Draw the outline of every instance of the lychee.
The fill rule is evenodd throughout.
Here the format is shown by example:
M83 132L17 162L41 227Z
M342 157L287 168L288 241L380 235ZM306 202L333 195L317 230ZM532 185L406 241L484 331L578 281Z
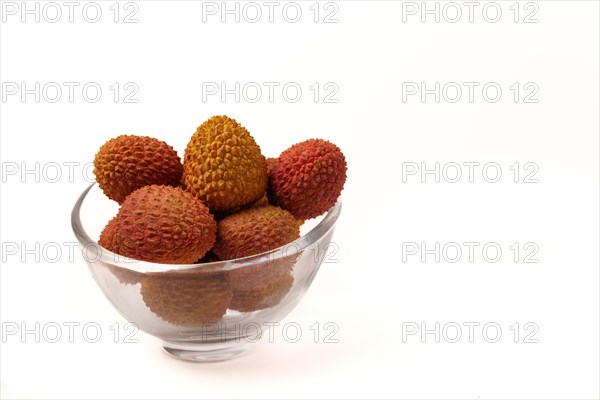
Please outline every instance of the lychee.
M183 170L181 160L173 148L164 142L147 136L121 135L106 142L97 153L94 160L94 173L99 186L107 196L121 204L129 194L141 187L154 184L175 186L179 185Z
M294 278L289 272L279 278L272 277L264 282L261 286L246 290L233 289L233 296L229 308L243 312L249 312L272 307L280 303L293 286Z
M232 297L229 283L223 273L210 274L184 271L176 272L154 273L147 273L141 283L141 294L144 302L152 312L164 320L172 324L182 326L200 326L205 323L217 322L225 314Z
M117 215L110 220L101 233L98 243L99 245L115 254L120 254L116 246L115 237L115 229L117 221ZM113 274L121 283L129 285L136 285L144 275L131 269L108 264L107 267L111 274Z
M278 207L268 205L246 209L222 219L217 225L217 239L212 251L222 260L226 260L254 255L267 251L272 250L289 243L299 238L299 231L297 220L288 212Z
M182 182L186 190L198 197L213 212L223 212L252 203L260 199L265 194L268 179L265 159L255 141L248 131L236 121L226 116L214 116L199 126L187 146L184 155L184 169Z
M159 263L174 264L190 264L195 262L203 256L211 248L215 241L216 227L216 222L206 206L194 196L178 187L151 185L137 190L126 198L121 207L114 223L114 236L115 248L120 255L139 260Z
M217 223L217 240L212 251L222 260L226 260L254 255L281 247L299 238L299 228L296 219L288 212L278 207L270 206L264 206L244 210L223 219ZM293 283L292 270L296 257L280 257L269 261L262 260L253 265L249 265L236 268L228 272L228 276L233 292L233 297L230 308L242 311L252 311L276 305L287 294Z
M115 239L115 230L118 216L115 216L110 220L102 231L98 240L98 244L104 248L114 253L119 254L116 244Z
M332 143L321 139L311 139L292 146L281 154L271 166L268 193L270 203L278 206L292 213L297 219L304 220L314 218L328 211L336 202L343 188L346 178L347 167L344 155L338 147Z

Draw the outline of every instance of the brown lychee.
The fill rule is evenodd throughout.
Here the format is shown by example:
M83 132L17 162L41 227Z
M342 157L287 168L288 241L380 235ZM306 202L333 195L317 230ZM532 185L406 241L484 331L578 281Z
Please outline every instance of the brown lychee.
M114 228L114 237L115 247L120 255L143 261L171 264L192 264L202 257L212 246L215 241L216 223L208 209L201 201L191 194L178 187L151 185L137 190L126 198L119 211Z
M212 251L222 260L226 260L249 256L278 248L299 238L299 230L296 219L288 212L278 207L268 205L246 209L222 219L217 225L217 239Z
M121 204L127 196L137 189L149 185L168 185L175 186L179 185L183 170L181 161L175 150L166 143L157 139L145 136L127 135L121 135L106 142L99 150L94 159L94 173L99 186L107 196Z
M98 240L98 244L104 248L114 253L119 254L118 250L116 246L115 237L115 230L117 219L117 215L110 220L102 231Z
M247 205L260 199L265 194L268 179L265 159L254 139L246 129L235 120L226 116L214 116L199 126L187 146L184 155L184 168L182 183L186 190L198 197L214 213L220 213Z
M264 206L244 210L229 216L217 223L217 240L212 251L222 260L226 260L254 255L281 247L299 238L299 230L296 219L288 212L278 207L270 206ZM242 311L252 311L272 306L278 303L291 288L293 281L292 271L295 261L295 257L281 257L270 260L262 260L253 265L248 265L236 268L228 272L228 276L233 292L233 298L230 308Z
M202 324L217 322L225 314L232 297L230 285L224 273L207 274L198 272L178 271L177 272L147 273L141 283L141 294L144 302L152 312L165 321L175 325L184 326L202 326Z
M115 216L110 220L101 233L98 244L104 248L118 255L119 252L116 246L115 235L115 229L118 216ZM121 283L129 285L135 285L142 279L143 274L126 267L121 267L108 264L107 268ZM114 261L119 261L117 257Z
M245 290L233 289L233 297L231 302L229 308L243 312L249 312L272 307L280 303L293 286L294 278L289 272L279 278L272 277L266 281L261 286L255 287L249 290Z

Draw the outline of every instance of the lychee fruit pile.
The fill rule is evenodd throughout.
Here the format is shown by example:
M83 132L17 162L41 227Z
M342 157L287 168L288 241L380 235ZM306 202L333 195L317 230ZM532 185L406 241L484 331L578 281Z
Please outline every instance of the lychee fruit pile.
M281 247L299 238L302 221L320 216L334 206L344 186L347 168L344 155L336 145L323 139L311 139L293 145L276 158L265 158L255 140L247 130L235 120L226 116L214 116L199 126L186 147L182 163L175 150L164 142L145 136L123 135L110 140L101 147L94 160L94 172L99 186L107 197L121 204L117 215L107 223L98 241L103 248L125 257L148 262L170 264L189 264L228 260L255 255ZM141 297L152 312L167 322L181 326L191 326L219 320L228 309L249 312L271 307L279 303L292 288L295 258L286 257L226 271L200 270L138 274L133 263L129 270L112 266L111 271L122 284L140 284Z

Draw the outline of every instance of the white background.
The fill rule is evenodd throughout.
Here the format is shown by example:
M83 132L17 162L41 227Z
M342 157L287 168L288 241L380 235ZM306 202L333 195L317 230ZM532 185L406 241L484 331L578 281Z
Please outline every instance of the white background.
M203 2L138 1L126 9L122 2L116 24L111 2L98 2L103 12L97 24L82 18L82 1L70 24L66 5L60 22L50 23L41 17L3 14L0 43L1 105L2 215L1 317L3 329L43 327L53 323L63 326L62 339L53 344L41 337L3 334L1 346L1 397L6 398L378 397L441 398L599 398L599 374L599 5L593 1L539 1L520 5L516 24L513 1L497 3L503 13L497 23L485 21L482 1L469 21L468 8L459 2L463 18L451 24L455 11L447 6L438 23L433 15L409 14L411 3L340 1L321 9L316 23L313 2L299 2L303 15L296 24L285 21L280 3L270 24L267 7L259 2L263 15L257 24L246 21L255 14L236 16L203 15ZM287 342L280 331L247 357L221 364L197 365L172 359L161 351L159 340L138 331L135 343L124 343L124 319L107 303L78 252L71 257L68 246L75 241L70 226L70 210L87 183L86 165L104 141L123 133L155 136L172 144L181 154L195 127L214 114L227 114L247 126L267 156L276 156L291 144L315 136L338 143L348 159L348 179L343 193L344 207L334 238L340 250L322 269L302 302L283 322L296 322L304 332L298 343ZM247 97L202 96L205 83L280 83L271 103L265 85L262 100L252 104ZM459 262L403 254L403 245L410 242L427 245L478 242L473 263L465 252ZM436 164L480 162L471 184L465 166L461 181L452 184L449 168L436 184L434 175L402 177L403 162L432 167ZM465 85L462 99L452 104L450 91L436 103L433 95L403 97L406 82L426 83L428 88L453 82L478 82L471 103ZM62 98L53 104L54 91L40 97L6 94L11 82L18 84L78 82L71 104L65 85ZM463 337L451 344L455 331L447 330L437 343L433 334L402 337L410 323L428 328L461 325ZM90 321L100 325L103 335L97 343L88 343L79 328ZM94 81L104 90L96 104L83 99L80 87ZM481 165L494 162L501 166L502 178L495 184L483 179ZM480 250L485 243L497 243L504 253L497 263L485 261ZM280 88L293 81L304 90L296 104L284 99ZM481 87L490 81L502 87L502 97L494 103L482 97ZM503 335L492 344L481 331L486 323L499 324ZM329 321L338 325L337 343L325 343L323 325ZM127 82L137 84L136 103L124 103ZM536 183L524 183L527 162L537 164ZM337 85L336 103L324 103L327 82ZM528 81L537 86L536 103L524 103ZM70 344L66 323L80 323ZM471 344L465 323L479 323ZM510 166L517 161L522 169L517 184ZM316 81L322 87L316 103L310 88ZM116 104L110 87L117 81L121 88ZM526 343L525 336L536 325L535 343ZM311 327L317 321L322 332L316 343ZM125 16L134 10L137 23L122 23ZM517 82L521 89L516 103L510 86ZM510 247L517 241L521 248L517 262ZM535 247L537 264L523 259ZM337 23L322 22L334 10ZM120 339L114 342L114 324L118 323ZM523 22L535 10L536 23ZM72 178L64 162L75 163ZM514 323L519 323L519 337L515 344ZM22 174L38 165L40 173ZM496 18L488 5L486 19ZM55 163L62 165L58 182ZM50 20L56 11L46 8Z

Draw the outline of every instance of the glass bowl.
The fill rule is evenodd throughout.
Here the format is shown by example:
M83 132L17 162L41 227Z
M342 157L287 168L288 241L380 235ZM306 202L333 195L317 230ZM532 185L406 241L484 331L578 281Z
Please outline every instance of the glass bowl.
M313 280L326 255L341 208L340 201L323 216L306 222L301 229L301 238L287 245L258 255L225 261L180 265L145 262L120 256L99 246L96 241L105 225L118 212L118 205L105 196L96 184L91 184L80 196L73 209L71 218L72 226L92 275L106 297L124 318L145 332L161 339L166 352L181 359L202 362L227 360L245 353L253 348L259 340L262 329L280 321L298 304Z

